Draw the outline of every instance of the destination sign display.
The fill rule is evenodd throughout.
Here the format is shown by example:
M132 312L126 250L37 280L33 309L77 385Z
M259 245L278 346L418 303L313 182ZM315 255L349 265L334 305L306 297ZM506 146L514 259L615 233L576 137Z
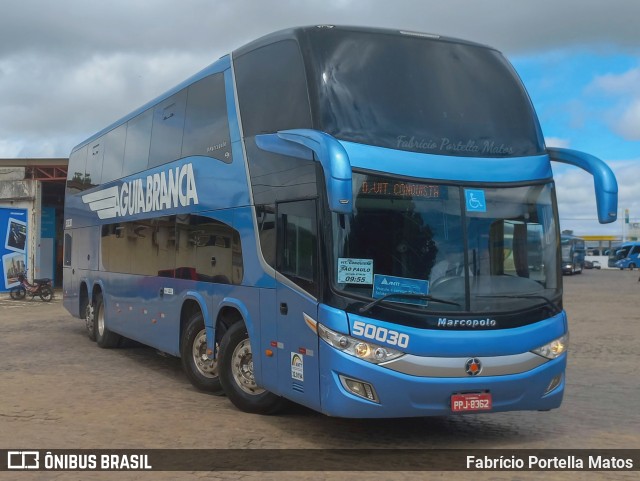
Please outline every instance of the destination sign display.
M437 199L441 198L441 186L388 180L368 180L362 182L359 192L360 195L390 197L418 198L423 199Z

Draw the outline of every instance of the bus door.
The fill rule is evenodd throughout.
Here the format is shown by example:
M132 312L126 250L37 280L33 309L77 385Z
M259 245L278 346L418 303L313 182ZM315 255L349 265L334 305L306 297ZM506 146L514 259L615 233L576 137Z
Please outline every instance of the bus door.
M73 230L65 230L64 237L63 272L63 288L65 305L73 315L80 316L84 316L84 313L76 312L79 305L77 301L78 295L78 279L79 275L76 270L77 266L77 262L73 262L75 259L73 253Z
M277 207L277 286L276 290L277 328L279 346L278 365L280 393L299 403L316 409L320 409L319 382L318 337L305 321L305 316L317 320L319 283L318 276L318 253L316 199L279 203Z

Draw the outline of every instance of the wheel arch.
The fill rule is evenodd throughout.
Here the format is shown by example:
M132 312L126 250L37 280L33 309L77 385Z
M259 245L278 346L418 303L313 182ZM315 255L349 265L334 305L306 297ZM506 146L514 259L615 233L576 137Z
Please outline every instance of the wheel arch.
M82 280L80 284L79 289L79 299L78 297L79 305L79 316L82 320L86 315L86 308L89 303L90 299L93 299L93 292L91 297L89 297L89 293L88 286L86 280Z
M94 282L91 288L91 294L90 299L92 303L95 303L96 298L98 294L102 295L103 297L103 302L104 300L104 294L105 290L102 281L98 280L99 281Z
M202 312L206 326L207 318L203 309L199 301L192 297L188 297L183 301L180 313L180 318L179 343L178 352L181 352L182 348L182 339L185 328L189 320L192 316L198 312Z
M255 329L256 329L249 311L244 302L236 298L225 297L219 305L219 309L217 319L217 323L216 327L220 326L221 321L227 329L229 327L236 322L243 322L248 331L249 337L252 340L257 339Z

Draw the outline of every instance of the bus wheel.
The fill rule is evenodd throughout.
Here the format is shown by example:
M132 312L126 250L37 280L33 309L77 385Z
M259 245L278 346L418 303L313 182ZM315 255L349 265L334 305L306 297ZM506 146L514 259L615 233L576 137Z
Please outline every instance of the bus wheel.
M110 348L117 347L120 341L121 336L108 330L105 323L105 309L102 294L98 293L95 298L95 319L94 323L95 329L95 336L98 346L102 348Z
M90 301L86 306L85 311L85 324L88 336L91 341L96 341L95 315L95 311L94 306Z
M247 330L243 322L236 322L228 328L221 342L219 360L220 380L227 396L236 407L244 412L263 414L274 414L283 407L284 399L258 386L255 381L254 374L254 366L251 347Z
M631 263L629 264L629 268L632 272L636 266L635 263Z
M218 362L209 358L207 354L207 341L203 315L199 311L189 319L184 330L181 345L181 357L182 365L186 375L192 384L200 390L216 394L221 394L223 393L218 374Z

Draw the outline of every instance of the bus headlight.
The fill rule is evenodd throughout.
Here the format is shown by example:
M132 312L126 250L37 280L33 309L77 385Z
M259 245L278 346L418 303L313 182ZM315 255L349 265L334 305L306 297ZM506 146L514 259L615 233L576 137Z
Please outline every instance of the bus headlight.
M555 359L567 351L569 339L569 334L567 333L562 336L536 349L531 351L535 353L548 359Z
M345 353L366 361L377 364L395 359L404 355L406 353L384 346L382 346L358 339L333 331L318 323L317 327L320 338L335 348Z

